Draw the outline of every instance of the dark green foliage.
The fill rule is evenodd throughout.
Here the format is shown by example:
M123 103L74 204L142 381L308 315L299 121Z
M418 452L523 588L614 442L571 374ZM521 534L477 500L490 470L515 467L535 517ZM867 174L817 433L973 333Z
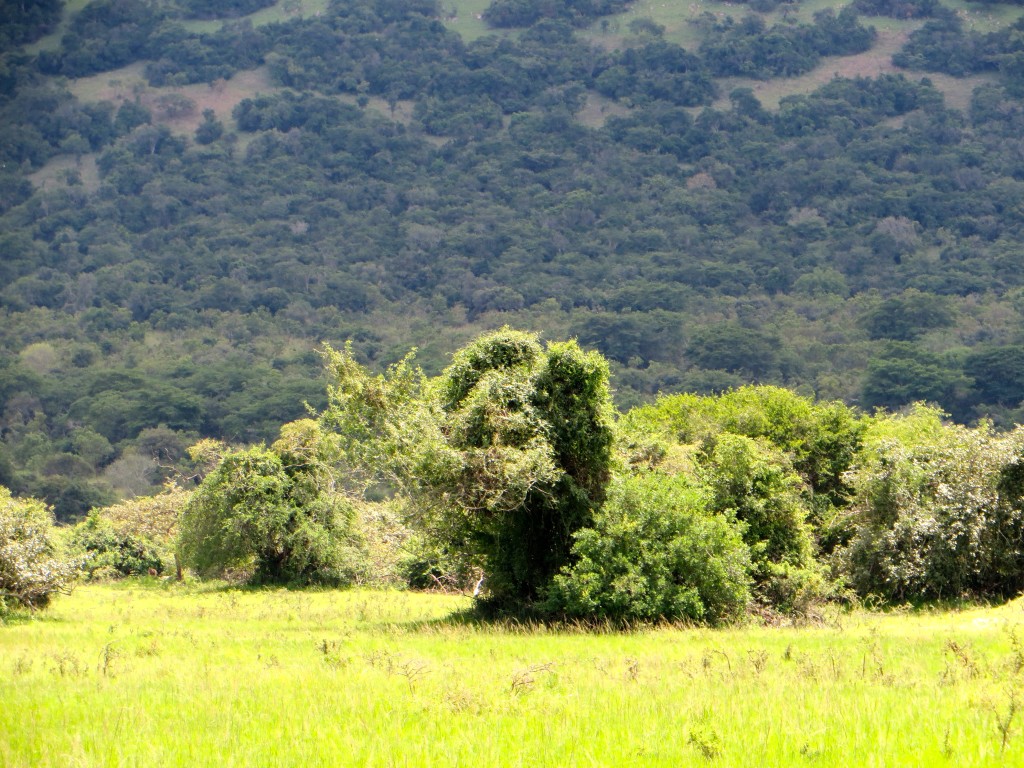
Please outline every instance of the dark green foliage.
M449 446L462 454L464 464L453 477L441 477L432 490L440 496L454 495L451 514L462 522L466 548L483 558L491 601L503 608L528 605L538 598L557 571L568 562L573 532L589 524L595 509L602 503L610 469L612 434L607 365L597 354L582 352L574 342L551 344L544 350L534 335L505 329L479 339L455 355L451 366L440 376L439 390ZM508 482L505 473L523 473L511 488L495 487Z
M851 7L859 13L869 16L886 16L899 19L922 18L933 16L942 7L938 0L854 0Z
M983 402L1007 406L1017 406L1024 400L1024 347L1017 345L986 346L974 348L967 356L964 365L964 372L974 380L974 387Z
M893 58L895 65L907 68L942 72L959 77L982 72L998 71L1007 89L1019 97L1024 93L1024 39L1021 35L1024 23L1020 18L1008 27L986 34L965 30L961 19L951 11L944 10L933 19L912 34L905 45Z
M205 478L182 512L178 549L183 564L204 575L218 575L234 570L250 574L250 580L257 583L297 583L350 584L362 568L358 538L353 528L354 512L349 502L331 492L324 441L313 422L297 422L282 429L282 437L271 450L260 446L225 455L217 468Z
M573 562L554 578L545 606L550 611L587 620L622 622L669 620L686 620L716 624L741 617L749 600L749 554L730 519L709 512L703 492L682 476L671 477L654 472L640 476L628 476L611 483L607 501L595 515L592 525L574 533Z
M54 356L3 396L0 431L13 485L78 513L106 483L101 465L87 478L65 443L72 422L107 427L116 461L153 419L171 420L182 430L249 442L272 438L273 425L302 415L302 399L323 405L308 354L318 339L353 338L359 359L383 368L411 343L432 375L465 339L509 321L576 335L614 360L619 404L639 403L661 391L720 391L759 379L850 402L902 404L909 397L936 398L959 419L988 413L1004 426L1016 420L1011 365L1005 381L969 354L978 344L1013 345L1019 332L1024 171L1016 142L1024 128L1016 82L1018 29L1004 29L982 46L997 78L975 93L969 118L944 107L939 89L900 77L833 79L811 94L786 97L775 111L744 91L700 110L715 95L707 59L645 33L613 51L597 50L566 21L542 20L515 36L464 41L442 23L437 3L335 2L318 16L214 33L183 33L175 4L97 3L50 61L124 47L132 11L167 45L140 58L169 83L199 79L263 59L276 83L296 89L251 100L241 142L209 123L197 134L172 131L130 95L115 106L74 102L64 89L40 75L31 56L11 51L0 64L0 282L2 365L17 365L30 344L52 343ZM953 326L906 323L894 331L859 322L877 303L909 294L952 312ZM844 36L861 46L863 35L841 14L811 24L766 26L758 39L814 39L840 50ZM909 360L941 384L905 382L903 358L883 343L904 338L926 344L928 361ZM137 391L91 392L92 373L130 370ZM594 90L614 95L616 106L594 97ZM731 341L751 355L731 355ZM99 151L99 180L90 171Z
M483 13L484 20L491 26L500 28L529 26L543 19L559 19L568 21L575 26L586 26L597 18L622 12L633 0L493 0Z
M747 328L734 324L723 324L716 326L710 326L698 331L688 346L687 355L696 365L706 369L718 369L742 374L755 380L766 380L778 375L782 362L780 358L781 342L776 336L759 329Z
M204 34L190 33L169 18L169 10L147 0L94 0L73 18L58 52L44 51L38 55L38 67L43 73L79 77L119 68L136 61L147 60L146 76L150 84L159 86L213 81L219 78L230 78L237 70L250 69L261 64L270 44L263 33L247 22L226 24L215 32Z
M802 74L816 66L822 56L855 54L868 50L877 36L873 28L865 28L860 24L855 11L848 7L836 14L830 8L815 14L813 25L800 24L792 25L779 24L768 29L761 17L750 15L738 22L729 17L722 23L707 14L702 24L707 32L699 51L713 74L720 76L743 76L764 78Z
M641 103L651 100L659 100L682 106L693 106L709 103L716 94L716 88L710 77L705 64L697 57L675 44L656 39L637 48L628 48L612 57L594 81L594 87L601 93L612 98L623 99Z
M39 55L39 68L46 73L78 77L117 68L146 57L150 37L164 18L164 14L155 3L145 0L93 0L74 16L67 32L64 36L60 53L45 51Z
M911 341L922 334L932 330L946 328L954 324L955 318L948 299L924 293L914 289L910 289L902 294L884 300L867 312L861 320L871 339L891 339L901 341Z
M179 0L179 3L189 18L205 19L233 18L251 14L268 7L273 6L276 0L222 0L212 3L207 0Z
M0 5L0 19L4 20L0 28L0 51L5 51L15 46L31 43L53 30L60 18L62 7L60 0L1 0Z
M137 576L162 573L164 569L163 561L155 546L142 538L125 531L119 531L95 512L84 521L76 526L71 536L71 546L84 556L82 568L90 578Z
M898 408L916 401L925 401L933 403L953 403L957 387L968 384L961 373L941 357L909 342L888 342L877 357L873 358L868 364L862 390L863 401L867 406Z
M217 119L212 109L207 109L203 111L203 121L197 128L195 132L195 139L198 144L206 145L215 141L223 135L224 129L223 123Z
M893 63L903 68L942 72L956 76L964 76L982 71L996 69L990 57L991 46L984 36L977 33L965 31L962 20L951 11L944 10L911 34L908 41L898 53L893 56Z

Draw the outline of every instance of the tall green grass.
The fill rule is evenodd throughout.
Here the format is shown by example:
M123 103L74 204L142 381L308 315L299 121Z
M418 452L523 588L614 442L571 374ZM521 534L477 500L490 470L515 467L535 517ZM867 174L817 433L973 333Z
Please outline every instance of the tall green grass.
M805 628L645 629L624 633L477 624L460 619L467 598L397 592L289 592L135 585L83 587L38 619L0 627L0 760L3 766L424 766L933 765L1024 765L1024 615L1019 602L996 608L943 613L842 615Z

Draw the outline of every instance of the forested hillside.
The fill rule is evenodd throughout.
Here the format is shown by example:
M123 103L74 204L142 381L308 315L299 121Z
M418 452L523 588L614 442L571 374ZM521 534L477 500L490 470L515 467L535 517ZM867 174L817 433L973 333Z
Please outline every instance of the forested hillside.
M644 402L658 392L717 392L748 382L772 383L868 409L930 400L964 423L987 417L1004 426L1024 418L1024 25L1018 5L927 0L730 4L496 0L492 3L379 0L70 0L1 0L0 47L0 485L48 499L62 519L158 484L199 436L247 442L273 439L278 426L324 404L318 347L351 339L361 360L379 368L419 344L419 362L435 373L448 353L483 330L510 324L578 340L613 360L612 381L620 408Z

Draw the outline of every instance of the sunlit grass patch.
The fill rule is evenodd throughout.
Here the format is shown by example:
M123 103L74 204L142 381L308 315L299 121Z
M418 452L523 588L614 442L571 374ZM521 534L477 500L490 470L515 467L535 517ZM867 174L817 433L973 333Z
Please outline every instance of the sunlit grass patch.
M839 765L1013 765L1024 761L1024 613L1019 602L993 608L878 614L829 612L824 621L800 628L647 628L618 632L465 621L468 597L404 592L240 590L226 586L124 585L84 587L57 603L46 618L0 627L0 763L7 766L124 765L540 765Z

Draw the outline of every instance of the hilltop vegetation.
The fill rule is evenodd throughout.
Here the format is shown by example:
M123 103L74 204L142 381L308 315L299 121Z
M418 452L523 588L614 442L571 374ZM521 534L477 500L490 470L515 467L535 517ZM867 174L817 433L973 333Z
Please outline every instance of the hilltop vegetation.
M436 374L449 352L483 330L510 323L577 340L610 359L620 408L648 401L660 392L716 392L751 382L778 384L872 409L929 400L965 424L987 416L1003 427L1020 420L1024 390L1021 119L1018 8L986 4L996 20L983 29L937 3L864 3L812 13L798 5L754 4L669 23L618 3L496 4L482 16L514 25L471 40L458 36L455 13L430 1L338 0L325 6L96 0L70 11L46 2L13 4L0 59L0 340L0 484L49 500L64 521L125 495L150 492L174 471L189 471L184 448L205 436L243 443L273 440L277 427L325 404L316 345L352 339L361 362L383 367L417 343L425 370ZM909 37L886 74L873 79L837 77L813 92L786 96L771 110L757 99L759 84L821 67L842 73L844 58L870 51L887 19L889 13ZM937 75L981 77L964 111L948 107ZM257 94L231 90L256 70L267 85Z

